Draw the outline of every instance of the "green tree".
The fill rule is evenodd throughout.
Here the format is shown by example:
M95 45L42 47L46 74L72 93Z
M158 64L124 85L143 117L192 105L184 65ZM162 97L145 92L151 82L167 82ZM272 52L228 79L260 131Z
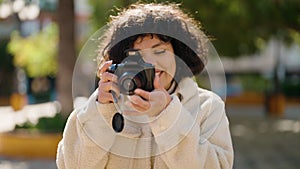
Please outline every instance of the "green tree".
M1 55L0 60L1 58L0 67L0 97L8 98L11 93L11 92L13 89L13 78L12 78L14 70L13 59L9 52L7 48L9 41L8 39L4 39L0 40L0 51ZM0 103L1 104L8 104L6 103Z
M172 0L169 2L178 2L192 15L202 23L205 33L214 39L213 43L220 55L234 57L243 54L249 54L258 51L270 38L274 37L283 40L288 43L292 41L297 33L299 36L300 26L300 0L217 0L211 0L207 1L203 0ZM110 9L123 7L130 3L136 1L109 1L111 0L95 1L91 0L89 1L94 10L92 16L93 26L100 28L104 24L110 14L114 14L114 10L107 11ZM153 0L145 0L145 2L153 2ZM165 2L161 0L154 0L157 2Z
M118 8L126 6L134 2L137 2L134 0L121 0L123 1L117 0L100 0L102 1L89 0L89 3L93 9L92 14L91 20L91 24L93 28L92 31L96 31L97 30L101 27L107 22L109 15L115 14L116 13Z
M192 3L192 1L186 1L186 6L193 11L198 11L197 15L198 19L202 22L207 32L215 38L214 44L221 54L227 56L239 56L240 54L244 54L256 52L259 49L272 37L277 38L286 42L291 42L293 38L291 32L300 31L300 1L296 0L288 0L284 1L280 0L253 0L249 1L245 0L213 0L211 1L202 1L198 3Z
M73 109L72 92L72 76L76 58L75 41L75 27L74 4L74 0L58 0L58 14L57 14L59 29L59 39L58 60L58 64L57 85L56 83L58 99L62 106L62 112L63 116L67 117Z
M8 47L9 52L14 56L13 62L16 67L19 67L24 69L29 77L55 76L57 72L57 52L58 32L57 25L53 23L48 26L41 31L28 37L23 37L17 32L12 33L11 38Z

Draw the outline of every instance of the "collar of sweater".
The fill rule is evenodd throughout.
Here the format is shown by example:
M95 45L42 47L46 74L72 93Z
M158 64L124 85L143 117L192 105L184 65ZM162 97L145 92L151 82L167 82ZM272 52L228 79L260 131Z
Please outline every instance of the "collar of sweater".
M179 83L174 93L175 94L177 95L181 102L183 104L187 102L189 100L194 96L198 94L198 86L196 82L191 78L189 77L185 77L187 78L183 78Z

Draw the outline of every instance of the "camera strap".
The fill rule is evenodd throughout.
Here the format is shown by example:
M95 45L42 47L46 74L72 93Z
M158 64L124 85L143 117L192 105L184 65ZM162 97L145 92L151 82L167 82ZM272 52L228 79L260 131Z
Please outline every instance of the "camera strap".
M118 100L118 99L115 92L113 91L111 91L111 93L113 97L116 109L117 109L117 111L114 115L112 119L112 126L114 130L114 131L118 133L122 131L124 127L124 118L118 105L117 106Z
M176 81L175 82L174 77L171 82L171 84L169 88L168 87L167 91L170 95L174 93L178 85Z

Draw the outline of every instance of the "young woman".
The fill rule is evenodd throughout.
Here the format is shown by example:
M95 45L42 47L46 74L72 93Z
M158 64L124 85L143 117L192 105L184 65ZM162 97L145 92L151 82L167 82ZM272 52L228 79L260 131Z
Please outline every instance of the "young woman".
M176 4L145 4L140 3L132 5L110 19L107 30L99 48L99 81L97 90L92 94L85 105L72 111L65 128L63 138L59 144L57 156L57 165L59 169L65 168L69 169L80 168L84 169L139 168L167 169L198 168L216 169L221 168L233 168L233 150L229 128L229 124L226 115L223 101L213 92L199 88L192 77L198 74L205 68L208 52L208 40L200 29L200 24L186 14ZM107 70L114 64L118 64L128 57L127 51L134 51L141 55L144 62L152 64L155 68L154 89L149 92L140 88L135 89L133 95L125 95L120 91L119 76ZM114 131L112 125L115 112L120 112L124 118L124 129L118 133ZM122 96L128 98L123 102L115 102ZM123 103L126 104L125 109L121 108ZM126 110L129 106L130 110Z

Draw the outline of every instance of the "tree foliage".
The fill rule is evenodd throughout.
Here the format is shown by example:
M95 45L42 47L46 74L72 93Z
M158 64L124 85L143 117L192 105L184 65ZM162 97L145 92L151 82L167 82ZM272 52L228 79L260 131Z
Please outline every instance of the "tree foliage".
M91 22L91 23L93 27L93 31L95 31L97 30L104 25L108 20L109 16L113 14L113 15L117 13L118 8L121 8L126 6L130 4L131 3L136 2L133 0L121 0L123 1L117 0L100 0L102 1L89 0L89 3L93 9L92 13Z
M180 0L182 1L174 0L172 2L181 3L183 8L202 23L205 33L214 39L213 42L221 56L238 56L242 54L249 54L258 51L270 38L274 37L278 39L283 40L288 43L292 41L294 38L299 36L300 26L300 0L211 0L207 1L203 0ZM115 13L110 9L123 7L134 1L113 1L109 0L97 1L90 0L91 5L94 9L92 19L94 27L100 28L105 22L109 15ZM154 0L157 2L164 2L160 0ZM154 1L148 0L147 2L152 2Z
M190 4L186 4L193 10L198 10L198 18L202 21L204 26L209 33L217 39L214 42L215 45L223 55L236 56L242 54L252 53L263 47L264 43L273 37L288 42L292 41L291 31L296 30L300 31L300 1L296 0L253 0L249 1L245 0L232 0L228 1L222 0L214 0L210 1L201 1L198 6Z
M24 68L26 72L29 77L38 77L55 75L57 72L57 53L58 33L58 29L55 24L51 24L46 27L41 31L28 37L24 37L20 36L18 32L12 33L11 38L8 47L9 52L15 57L13 61L15 66L18 67Z

